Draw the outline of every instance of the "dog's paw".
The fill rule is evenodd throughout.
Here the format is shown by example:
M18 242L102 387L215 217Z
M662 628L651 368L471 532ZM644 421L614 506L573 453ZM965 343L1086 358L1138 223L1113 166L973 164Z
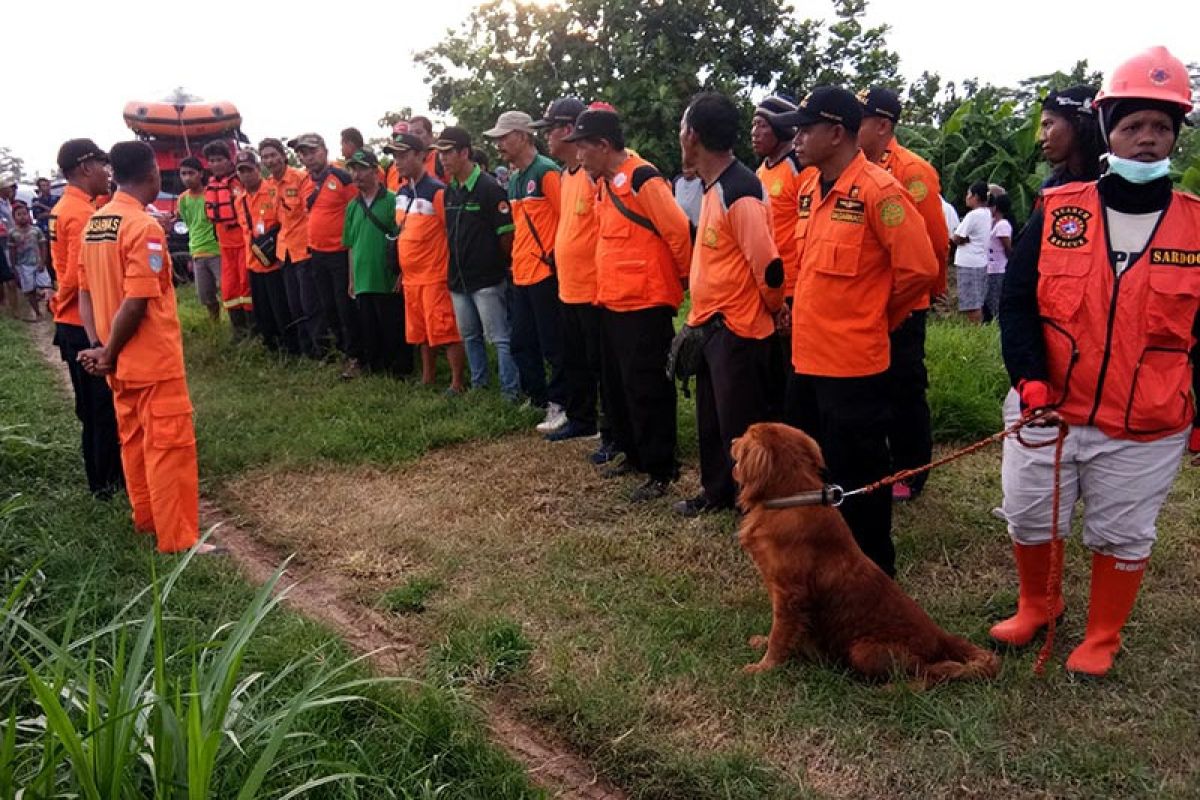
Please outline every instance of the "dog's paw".
M764 659L744 666L742 671L746 674L757 674L769 671L775 667L777 663Z
M748 644L751 648L760 650L765 649L768 645L768 636L762 635L756 635L749 637Z

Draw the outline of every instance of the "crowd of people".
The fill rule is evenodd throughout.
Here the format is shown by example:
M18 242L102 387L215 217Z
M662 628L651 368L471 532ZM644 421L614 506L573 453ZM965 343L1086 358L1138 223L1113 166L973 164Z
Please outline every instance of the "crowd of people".
M1071 425L1062 502L1085 501L1084 540L1097 554L1087 638L1067 666L1098 675L1107 671L1154 537L1154 519L1177 469L1195 416L1189 359L1200 323L1200 269L1200 202L1173 191L1164 167L1190 102L1187 71L1160 47L1121 66L1103 93L1083 87L1052 93L1043 101L1043 143L1056 169L1023 236L1014 235L1008 198L998 186L971 185L966 218L951 224L936 169L895 140L903 104L892 89L816 87L797 102L778 94L757 104L749 133L732 98L710 92L693 97L679 123L685 177L674 183L627 146L622 117L607 103L559 97L538 118L510 109L483 132L508 164L504 185L476 162L473 132L416 118L396 123L381 162L356 129L343 130L338 164L316 132L236 151L216 140L181 165L180 217L187 222L198 297L215 320L224 308L237 337L257 335L272 350L321 358L340 353L346 380L363 371L405 377L419 360L421 381L434 383L439 352L449 362L449 396L491 383L487 342L494 346L501 395L545 410L537 429L550 441L598 437L588 459L608 476L640 474L633 503L663 498L678 475L675 378L695 380L701 492L672 506L687 517L735 506L731 442L756 421L783 420L812 434L823 448L829 482L855 488L932 459L924 338L930 305L947 291L948 266L955 264L960 306L973 319L998 315L1014 390L1004 408L1011 422L1035 410ZM120 142L107 154L88 139L72 139L58 153L68 188L50 216L49 239L58 274L56 339L75 386L89 486L102 497L126 486L138 530L154 531L164 552L193 546L197 539L195 446L169 258L160 226L146 211L161 183L153 152L144 142ZM992 630L998 641L1025 644L1059 611L1047 592L1051 452L1006 443L1003 502L1021 579L1018 614ZM895 575L891 504L920 494L924 479L845 499L841 509L859 546L887 575ZM755 171L734 157L735 144L748 133L760 163ZM687 292L691 302L682 331L673 322Z

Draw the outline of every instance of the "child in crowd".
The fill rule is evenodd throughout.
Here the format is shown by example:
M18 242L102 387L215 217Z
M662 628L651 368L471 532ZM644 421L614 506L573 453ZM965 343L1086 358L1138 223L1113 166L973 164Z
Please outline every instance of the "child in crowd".
M13 206L14 229L9 233L9 260L13 271L16 275L20 290L32 309L33 315L30 321L40 321L42 317L41 305L53 294L52 283L48 269L47 244L46 237L33 222L29 208L23 201L14 201Z

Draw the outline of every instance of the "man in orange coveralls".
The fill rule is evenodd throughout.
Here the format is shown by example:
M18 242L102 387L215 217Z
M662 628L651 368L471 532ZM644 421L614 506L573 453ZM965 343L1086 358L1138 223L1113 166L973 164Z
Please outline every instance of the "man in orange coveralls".
M160 552L179 552L196 546L199 554L218 551L211 543L198 544L198 476L195 441L170 261L161 227L144 209L160 192L161 178L152 149L142 141L116 143L109 156L118 189L112 200L93 215L84 230L79 278L81 315L87 328L95 330L98 341L78 355L80 362L91 374L107 376L113 391L124 469L135 529L156 535Z

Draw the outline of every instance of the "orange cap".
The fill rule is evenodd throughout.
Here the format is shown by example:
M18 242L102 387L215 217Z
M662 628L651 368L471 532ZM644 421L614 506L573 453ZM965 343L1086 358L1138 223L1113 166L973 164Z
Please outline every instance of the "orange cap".
M1126 99L1144 99L1161 101L1179 105L1185 114L1192 110L1190 79L1188 71L1184 64L1164 47L1157 45L1125 61L1114 69L1095 99L1097 103Z

